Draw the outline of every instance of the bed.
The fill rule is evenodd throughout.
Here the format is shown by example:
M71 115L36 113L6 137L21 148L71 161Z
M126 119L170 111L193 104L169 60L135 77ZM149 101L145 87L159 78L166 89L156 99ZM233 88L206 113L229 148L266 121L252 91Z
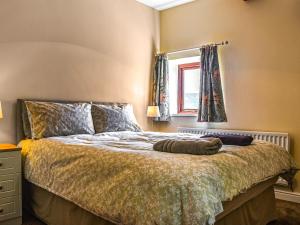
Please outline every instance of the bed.
M24 100L19 100L17 110L17 130L19 140L23 140L20 144L22 148L24 175L24 206L44 222L49 225L69 225L124 224L190 224L243 225L264 225L271 221L276 219L275 210L275 200L273 186L280 174L289 170L292 166L292 162L287 152L280 147L266 142L256 142L248 147L224 146L219 154L208 156L199 156L183 154L173 154L153 151L152 147L157 141L165 139L176 139L188 140L199 138L199 135L144 132L133 132L127 131L102 133L94 135L73 135L62 137L53 137L36 140L24 140L24 132L21 114L24 107Z

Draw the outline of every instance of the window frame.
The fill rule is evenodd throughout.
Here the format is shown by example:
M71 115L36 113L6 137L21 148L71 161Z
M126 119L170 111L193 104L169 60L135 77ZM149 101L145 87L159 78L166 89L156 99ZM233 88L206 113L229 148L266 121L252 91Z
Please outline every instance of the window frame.
M192 63L179 64L178 67L178 105L177 110L178 108L178 114L197 114L198 110L196 109L184 109L184 72L185 70L200 69L201 67L201 66L200 62L194 62ZM200 77L200 74L199 75Z

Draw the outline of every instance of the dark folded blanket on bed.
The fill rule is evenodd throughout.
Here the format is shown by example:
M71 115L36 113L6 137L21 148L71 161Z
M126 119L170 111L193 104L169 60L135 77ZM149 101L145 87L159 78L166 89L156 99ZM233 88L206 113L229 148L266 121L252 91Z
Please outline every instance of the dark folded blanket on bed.
M173 153L193 154L198 155L209 155L216 154L222 146L222 143L220 139L216 138L206 138L208 139L196 140L172 140L168 139L160 141L154 144L153 148L157 151Z
M225 146L226 145L232 145L243 146L247 146L251 144L253 140L253 137L249 136L233 135L223 135L214 134L210 135L206 135L201 137L202 138L219 138Z

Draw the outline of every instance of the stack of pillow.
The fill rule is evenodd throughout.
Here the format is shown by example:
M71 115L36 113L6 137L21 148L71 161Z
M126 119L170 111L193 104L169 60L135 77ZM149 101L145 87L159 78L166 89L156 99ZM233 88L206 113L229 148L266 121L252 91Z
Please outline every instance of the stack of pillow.
M56 136L63 136L79 134L92 134L105 132L126 131L133 131L138 132L142 131L135 118L132 105L128 104L95 104L86 102L78 103L63 103L49 102L29 101L25 101L22 116L24 132L27 138L38 139Z

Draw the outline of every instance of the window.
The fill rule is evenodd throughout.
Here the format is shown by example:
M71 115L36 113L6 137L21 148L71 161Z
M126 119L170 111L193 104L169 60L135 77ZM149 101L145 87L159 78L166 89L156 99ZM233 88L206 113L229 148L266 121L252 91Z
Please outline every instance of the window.
M200 61L199 50L194 52L188 56L186 55L168 55L169 73L169 90L170 110L171 116L197 116L197 112L199 101L200 74Z
M200 77L200 63L198 62L193 62L195 63L180 64L178 67L178 113L196 113L198 109L199 99Z

